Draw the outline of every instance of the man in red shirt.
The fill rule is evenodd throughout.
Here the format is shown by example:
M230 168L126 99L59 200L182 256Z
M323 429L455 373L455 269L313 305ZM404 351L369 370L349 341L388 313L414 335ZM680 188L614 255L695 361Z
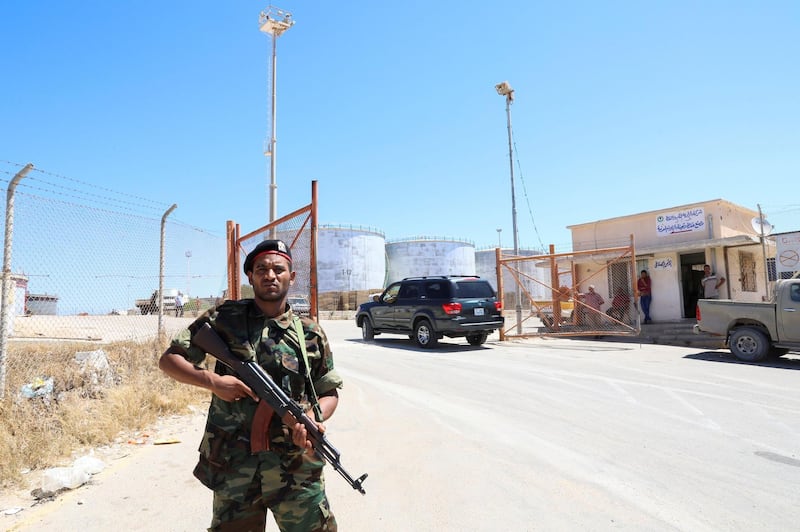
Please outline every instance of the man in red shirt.
M640 302L643 314L644 314L644 323L646 324L651 322L650 313L650 307L652 299L651 288L651 279L648 274L647 270L642 270L639 278L637 282L637 287L640 297Z

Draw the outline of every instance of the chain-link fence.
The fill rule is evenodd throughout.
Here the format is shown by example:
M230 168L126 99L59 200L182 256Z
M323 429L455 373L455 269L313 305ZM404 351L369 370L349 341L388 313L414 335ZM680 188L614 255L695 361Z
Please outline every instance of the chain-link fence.
M165 218L162 204L143 204L141 198L125 198L106 189L70 189L60 177L31 168L25 175L22 171L0 171L0 178L8 182L7 200L1 209L5 220L3 334L0 361L9 374L14 368L5 368L7 350L35 342L76 341L98 344L121 341L145 342L158 339L160 330L165 337L185 326L192 317L218 302L227 283L224 227L215 233ZM162 291L162 308L156 295L160 287Z
M163 266L162 261L162 219L157 215L140 214L119 208L107 201L100 205L85 201L86 197L53 194L35 186L24 187L21 180L12 202L2 205L7 224L6 257L10 256L7 293L8 333L15 340L58 339L100 341L151 339L158 334L158 292L163 275L164 329L167 334L185 325L187 318L214 304L222 294L227 281L225 266L225 240L222 227L218 234L167 219L163 229Z
M502 274L498 276L498 292L503 305L506 322L501 338L544 336L637 335L640 330L640 318L636 290L636 268L633 242L630 246L555 254L552 245L549 254L523 257L504 257L498 252L498 272L508 272L516 282L511 286L503 286ZM545 299L537 298L543 287L550 297Z

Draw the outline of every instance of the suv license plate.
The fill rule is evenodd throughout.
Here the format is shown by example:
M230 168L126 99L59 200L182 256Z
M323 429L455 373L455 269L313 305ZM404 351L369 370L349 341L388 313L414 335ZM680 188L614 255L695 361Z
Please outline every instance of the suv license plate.
M483 316L484 314L484 308L480 307L478 307L474 309L474 315L477 316Z

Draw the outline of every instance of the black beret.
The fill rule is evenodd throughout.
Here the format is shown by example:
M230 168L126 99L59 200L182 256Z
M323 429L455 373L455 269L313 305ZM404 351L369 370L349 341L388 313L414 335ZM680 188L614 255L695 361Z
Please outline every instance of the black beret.
M287 245L281 240L265 240L258 244L246 257L244 264L244 270L245 274L249 273L253 269L253 264L258 256L265 253L277 254L286 258L291 263L292 259L291 255L291 251Z

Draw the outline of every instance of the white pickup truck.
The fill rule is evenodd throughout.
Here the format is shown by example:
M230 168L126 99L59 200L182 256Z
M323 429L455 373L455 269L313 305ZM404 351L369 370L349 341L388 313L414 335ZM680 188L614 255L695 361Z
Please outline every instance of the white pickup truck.
M738 359L750 362L760 361L769 356L781 356L791 351L800 351L800 279L796 274L792 279L780 280L776 283L773 297L770 302L755 303L726 300L702 299L698 301L696 313L697 323L694 327L694 331L699 334L704 333L726 337L726 345Z

